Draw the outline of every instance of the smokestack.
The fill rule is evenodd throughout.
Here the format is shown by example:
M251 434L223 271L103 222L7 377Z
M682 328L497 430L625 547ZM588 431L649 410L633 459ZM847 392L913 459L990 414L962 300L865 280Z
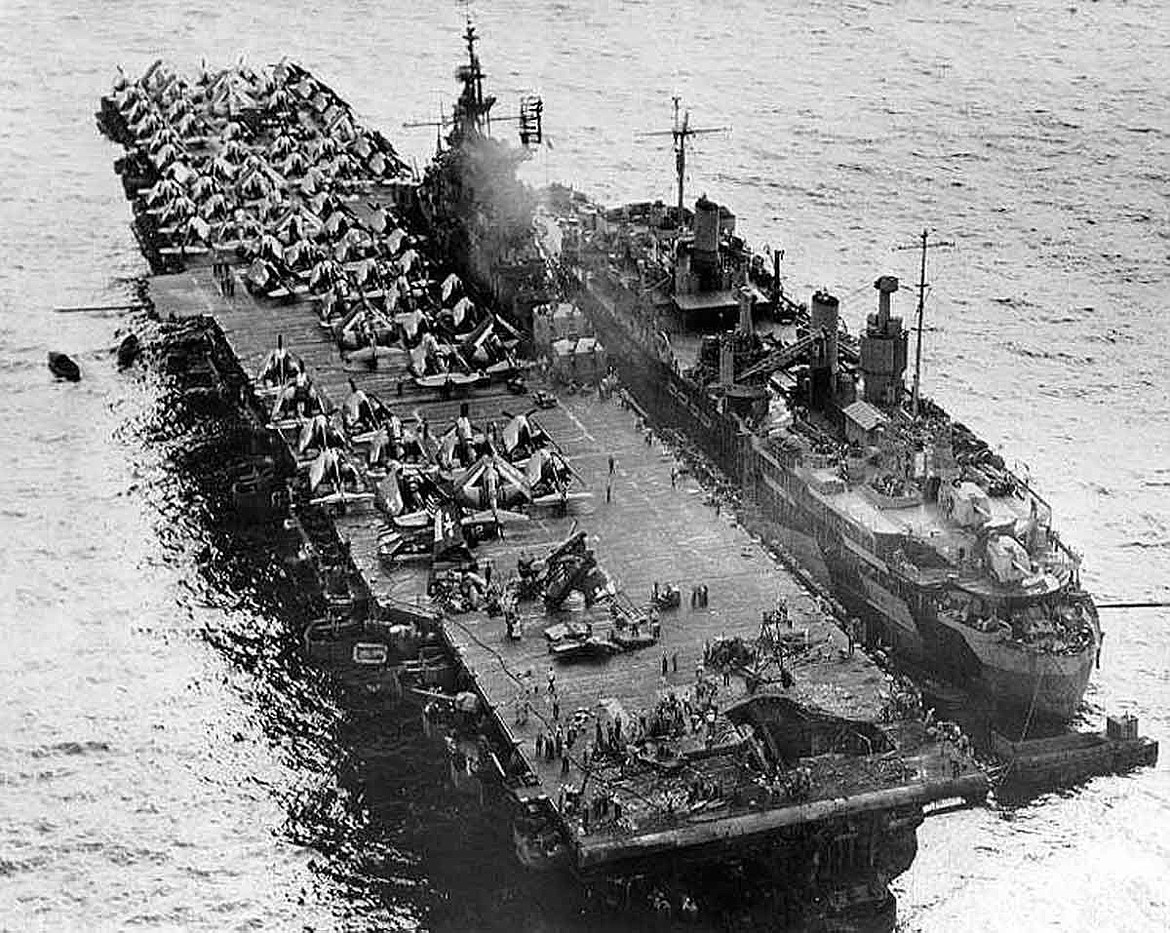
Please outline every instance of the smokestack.
M730 387L734 384L735 376L734 353L734 342L725 338L720 341L719 384L724 387Z
M703 195L696 202L694 224L694 250L701 254L714 254L718 253L719 237L719 206Z
M825 291L818 291L812 295L810 321L812 334L823 334L825 368L834 376L838 371L839 366L838 359L839 302L836 297Z
M907 335L901 317L891 317L890 310L892 293L898 290L898 279L893 276L881 276L873 285L879 292L879 308L877 314L868 314L866 331L861 340L861 368L864 379L864 397L866 401L880 406L895 407L900 404L903 391L902 377L906 366Z
M880 277L875 281L874 286L879 292L879 322L883 331L890 316L891 294L899 289L899 282L896 276L885 275Z
M699 278L699 291L708 291L719 287L717 281L719 269L719 223L720 207L703 195L696 201L693 226L694 232L694 239L692 247L692 269Z
M753 325L752 312L754 301L754 295L750 287L742 286L738 292L739 316L739 329L746 334L752 334L754 329Z

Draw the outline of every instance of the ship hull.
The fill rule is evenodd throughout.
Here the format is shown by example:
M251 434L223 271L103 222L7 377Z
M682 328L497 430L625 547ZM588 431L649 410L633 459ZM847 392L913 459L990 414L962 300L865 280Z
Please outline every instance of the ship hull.
M835 593L849 611L863 619L868 641L888 647L900 662L958 686L984 700L980 707L994 716L1021 717L1033 721L1067 722L1075 716L1094 667L1095 651L1090 648L1074 654L1057 654L1008 646L996 633L983 633L962 625L949 624L912 610L903 596L865 578L861 568L838 555L826 557Z
M999 698L1013 709L1034 709L1034 717L1068 722L1075 714L1085 691L1092 672L1094 659L1090 654L1072 656L1047 654L1036 652L1001 652L984 664L983 688L991 696Z
M736 421L718 412L708 396L650 350L655 338L653 326L638 323L640 308L636 295L621 287L601 287L596 280L584 281L580 299L628 389L654 419L686 433L726 473L740 484L753 522L779 529L803 546L796 550L814 577L823 581L825 572L837 599L863 622L867 642L889 648L898 663L955 685L983 699L982 707L997 717L1024 717L1034 721L1067 722L1075 715L1093 668L1099 636L1095 631L1093 643L1076 655L1054 654L1015 647L965 626L940 621L928 609L924 594L900 590L844 545L839 534L807 506L803 481L773 458L763 455ZM807 561L804 554L819 552L820 560Z

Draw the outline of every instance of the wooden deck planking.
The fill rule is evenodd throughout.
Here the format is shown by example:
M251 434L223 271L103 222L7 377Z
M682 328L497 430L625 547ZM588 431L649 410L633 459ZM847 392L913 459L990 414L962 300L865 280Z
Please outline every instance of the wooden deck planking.
M662 638L655 646L597 662L552 663L542 629L562 619L591 619L599 632L609 627L605 607L547 612L540 601L521 604L524 634L519 641L506 640L503 621L476 611L447 619L447 633L484 697L551 798L556 799L561 783L581 785L580 752L594 734L588 725L581 744L572 750L569 776L561 774L561 763L535 757L536 733L555 730L546 673L554 671L562 723L577 709L595 710L601 699L617 699L625 710L627 727L671 690L681 697L693 688L705 645L721 637L756 638L762 614L784 597L797 630L807 629L814 648L793 665L798 681L789 696L845 713L854 701L857 718L873 717L882 675L861 656L843 658L844 637L821 612L812 597L726 514L718 517L695 480L680 476L672 487L673 455L656 439L648 446L630 411L595 397L571 396L536 416L582 476L593 498L533 510L531 521L507 525L504 539L479 544L478 559L491 561L499 578L512 573L522 552L539 557L570 534L576 522L586 532L599 562L634 604L648 604L655 581L682 589L681 609L662 612ZM335 403L345 398L350 378L397 409L405 419L418 410L441 434L453 421L465 400L476 423L525 409L526 401L497 386L472 390L448 399L409 384L398 397L397 381L405 376L405 355L369 371L347 364L309 302L278 304L251 296L241 285L232 299L223 297L208 268L153 279L155 303L162 314L214 316L246 371L256 373L281 333L287 348L304 358L317 385ZM428 562L406 564L387 572L377 558L377 535L383 521L371 506L362 504L335 519L373 593L378 599L424 603ZM643 804L634 785L608 777L594 770L591 792L605 787L622 799L628 816L660 826L663 816ZM579 823L573 827L579 838L595 842L621 835L612 825L595 824L587 834ZM742 680L733 676L719 691L721 708L744 693ZM709 606L698 610L689 606L692 585L709 586ZM611 501L606 501L609 456L616 458ZM527 722L516 721L522 695L530 706ZM707 764L714 774L722 767L718 757ZM711 817L700 813L691 819L698 824Z
M791 695L839 708L856 695L858 716L871 712L881 676L861 655L840 660L844 636L822 616L812 598L731 520L717 518L695 482L683 477L671 488L672 457L656 443L648 448L634 426L634 415L609 402L570 396L557 410L543 413L542 421L592 488L595 498L572 503L564 516L549 513L523 526L509 527L506 540L481 543L478 553L509 573L523 550L536 555L568 534L575 518L586 531L600 563L636 604L648 603L654 581L679 585L684 596L681 609L662 613L662 636L658 645L598 662L552 662L541 630L565 618L591 619L603 631L609 617L602 608L547 614L540 603L521 604L525 630L521 641L506 641L503 622L474 613L452 617L446 625L465 665L511 730L518 748L554 800L561 783L581 785L580 746L574 749L568 777L562 776L560 763L535 758L535 735L554 731L551 699L546 688L548 670L554 671L562 723L577 709L595 709L600 699L616 698L627 712L627 725L641 713L650 714L660 698L672 690L681 698L693 687L705 644L725 635L751 640L758 634L762 612L775 606L778 594L785 597L797 629L808 627L820 661L809 678L797 663L798 684ZM690 585L706 582L711 593L708 609L690 609ZM721 707L745 693L742 680L733 676L720 693ZM609 454L617 460L613 502L604 501ZM526 723L517 723L517 703L525 695L532 706ZM637 800L630 796L625 805L627 816L639 813ZM604 826L593 826L591 836L607 833ZM661 676L664 654L669 672ZM589 725L584 739L594 738Z

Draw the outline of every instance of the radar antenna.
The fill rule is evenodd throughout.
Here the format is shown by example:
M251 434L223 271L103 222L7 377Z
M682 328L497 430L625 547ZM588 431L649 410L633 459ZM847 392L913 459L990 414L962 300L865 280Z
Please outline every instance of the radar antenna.
M543 100L537 95L524 95L520 100L519 122L520 126L519 133L522 145L526 148L534 145L539 146L543 142L542 126Z
M730 131L730 127L696 128L689 127L689 110L682 111L680 116L681 96L675 95L673 99L674 111L674 121L672 129L661 131L651 131L637 134L642 137L671 136L675 155L677 182L677 200L678 222L681 228L683 215L687 141L692 136Z
M468 61L456 70L456 77L462 89L449 118L443 114L441 104L439 120L403 122L405 128L436 127L438 135L437 151L442 151L442 132L450 128L449 144L456 147L462 139L491 136L491 110L497 101L496 97L484 94L483 86L485 76L476 49L478 38L469 15L463 36L467 50ZM519 113L515 115L496 117L497 122L519 122L520 141L526 150L544 143L543 128L543 101L539 95L529 93L521 96Z
M478 39L474 26L468 17L464 38L467 47L468 63L457 70L457 78L464 86L454 110L455 131L463 137L490 135L491 127L490 111L495 102L495 96L484 96L483 87L484 75L475 46Z

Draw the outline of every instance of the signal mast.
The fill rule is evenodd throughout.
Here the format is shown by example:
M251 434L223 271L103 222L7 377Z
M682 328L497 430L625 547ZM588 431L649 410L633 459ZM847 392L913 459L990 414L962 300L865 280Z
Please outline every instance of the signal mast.
M689 110L680 112L681 96L675 95L673 98L674 112L673 128L669 130L644 132L637 135L644 137L671 136L675 158L677 181L677 198L678 224L682 227L687 146L687 140L694 136L728 131L730 127L694 128L689 125Z
M455 148L464 139L491 137L491 111L497 100L494 95L485 95L483 86L486 75L482 68L476 48L479 37L469 19L463 37L466 44L468 61L457 69L456 77L463 87L448 119L441 113L438 121L407 122L402 125L409 128L428 126L438 127L440 138L442 130L449 128L451 132L448 141ZM521 97L519 113L513 116L495 117L497 122L518 122L521 143L526 150L541 145L543 138L542 122L543 102L538 95L528 94Z
M922 351L925 300L928 288L926 280L926 270L927 252L928 248L952 247L955 243L939 241L928 243L929 231L924 229L919 237L920 243L897 247L901 250L919 249L921 253L920 276L917 288L918 292L916 334L915 368L911 396L911 415L916 419L919 413Z

